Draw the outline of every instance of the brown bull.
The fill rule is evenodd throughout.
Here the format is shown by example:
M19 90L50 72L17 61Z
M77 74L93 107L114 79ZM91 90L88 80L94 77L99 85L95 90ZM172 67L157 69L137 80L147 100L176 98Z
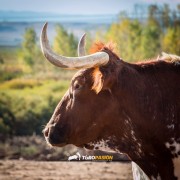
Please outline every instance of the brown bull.
M41 37L41 47L44 55L50 62L57 66L68 69L82 69L72 78L71 85L62 99L57 106L51 119L44 130L44 135L47 142L53 146L63 146L69 144L73 144L79 147L85 147L89 149L96 149L113 150L111 151L126 153L130 159L140 166L149 178L173 180L174 179L180 178L180 167L178 170L178 164L180 165L180 64L179 57L171 55L147 62L132 64L125 62L116 55L110 47L99 43L95 49L99 51L85 57L84 45L84 36L79 45L79 57L65 57L54 53L49 46L46 33L47 25L45 24Z

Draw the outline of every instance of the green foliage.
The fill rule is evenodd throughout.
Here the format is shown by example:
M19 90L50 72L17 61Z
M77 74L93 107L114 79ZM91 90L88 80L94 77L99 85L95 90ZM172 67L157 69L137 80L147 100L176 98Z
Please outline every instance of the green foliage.
M163 51L173 54L179 54L180 56L180 26L176 28L170 27L168 28L166 33L163 38L162 43Z
M0 46L0 57L3 62L1 63L4 64L11 64L9 63L14 64L18 65L16 64L18 63L15 63L16 56L17 52L17 48L15 47L13 47L9 46L11 47L6 47Z
M11 47L0 47L0 60L1 58L0 67L0 82L13 79L14 78L20 77L22 74L22 67L18 64L17 64L16 60L17 60L16 58L17 48Z
M0 55L0 64L4 64L4 60Z
M58 102L61 98L67 89L69 84L69 81L63 81L59 83L56 81L46 81L36 82L30 83L33 86L29 86L28 79L25 87L23 83L24 88L19 88L19 82L21 86L19 79L18 81L12 80L12 82L6 82L0 85L0 135L5 135L4 133L8 134L21 135L30 135L34 133L38 134L42 134L43 125L45 125L50 118ZM24 82L27 80L21 80Z
M48 71L47 65L48 63L43 60L44 58L41 51L40 52L40 48L37 42L37 36L35 30L32 28L28 28L25 30L24 37L24 38L22 42L21 47L18 52L18 59L24 73L30 73L34 74L43 71L45 72Z
M164 4L164 6L163 6L161 15L162 23L163 28L168 28L169 27L171 22L169 21L171 21L170 16L170 9L168 5L169 4Z
M22 68L17 65L16 66L12 65L3 65L5 66L1 66L0 69L0 81L4 81L11 80L11 79L20 77L22 74Z
M121 13L119 19L119 23L113 23L110 27L105 35L105 39L111 41L116 42L117 46L117 52L124 60L131 61L135 61L138 59L148 59L159 55L162 51L166 51L175 54L180 55L180 21L176 12L170 10L169 6L166 3L162 8L155 5L150 5L148 11L148 18L144 21L140 21L136 19L129 18L126 13Z
M142 49L141 51L142 35L142 31L143 31L141 23L137 20L131 20L128 18L122 18L120 22L111 26L106 35L106 39L117 43L117 50L121 57L125 59L126 60L130 61L133 59L139 58L143 58Z
M72 33L68 34L68 32L62 27L64 26L58 25L56 27L56 32L57 34L54 41L53 47L56 52L62 55L69 56L77 56L77 46L78 42L77 41Z
M35 86L37 86L41 85L41 82L37 80L33 79L13 79L13 80L5 82L5 83L2 84L4 85L1 85L2 90L4 88L17 89L32 88Z
M34 65L35 61L36 54L37 48L36 42L37 38L35 30L32 28L27 28L24 35L24 39L22 43L21 54L22 58L26 64L30 66Z
M1 93L0 98L0 134L4 136L4 135L11 134L11 135L14 134L14 127L13 129L15 119L14 116L14 115L11 109L11 103L12 103L8 96L4 93Z
M7 126L2 118L0 118L0 131L3 135L7 135L8 134L10 129L8 125Z
M38 151L37 146L32 145L27 147L22 147L21 150L21 154L22 156L27 158L30 157L31 157L39 153L39 149Z
M147 22L149 26L155 26L153 25L158 26L159 25L158 18L158 16L157 15L159 10L157 5L150 5L148 9L148 17Z
M160 32L159 28L155 25L153 26L147 26L143 29L142 34L142 41L141 45L142 51L144 55L143 58L151 58L159 54L161 50L160 49Z

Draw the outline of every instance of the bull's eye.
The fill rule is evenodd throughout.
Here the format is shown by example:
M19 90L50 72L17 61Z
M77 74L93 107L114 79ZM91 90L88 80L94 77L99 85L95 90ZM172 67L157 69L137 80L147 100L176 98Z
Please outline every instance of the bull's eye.
M74 90L77 90L81 88L83 86L77 81L75 81L74 86Z
M77 89L81 88L80 87L80 85L79 84L75 84L74 88Z

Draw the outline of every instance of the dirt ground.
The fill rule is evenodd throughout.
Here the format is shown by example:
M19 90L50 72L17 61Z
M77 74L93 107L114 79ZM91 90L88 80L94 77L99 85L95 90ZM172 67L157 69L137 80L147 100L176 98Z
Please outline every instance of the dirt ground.
M87 180L98 180L102 179L113 180L132 180L131 164L129 163L111 162L105 163L107 162L48 162L38 161L12 160L2 161L1 159L0 164L0 180L72 180L80 179Z

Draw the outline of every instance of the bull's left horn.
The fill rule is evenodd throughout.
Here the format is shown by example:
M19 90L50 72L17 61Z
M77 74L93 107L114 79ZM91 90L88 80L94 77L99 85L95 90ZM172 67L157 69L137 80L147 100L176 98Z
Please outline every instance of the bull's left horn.
M105 52L98 52L87 56L77 57L67 57L59 55L53 52L49 45L49 43L47 37L47 23L46 23L43 28L42 31L40 41L42 51L47 60L56 66L67 69L77 69L88 68L105 65L108 63L109 59L109 55Z
M78 44L78 56L85 56L86 55L85 46L85 40L86 34L83 34L83 35L80 40Z

